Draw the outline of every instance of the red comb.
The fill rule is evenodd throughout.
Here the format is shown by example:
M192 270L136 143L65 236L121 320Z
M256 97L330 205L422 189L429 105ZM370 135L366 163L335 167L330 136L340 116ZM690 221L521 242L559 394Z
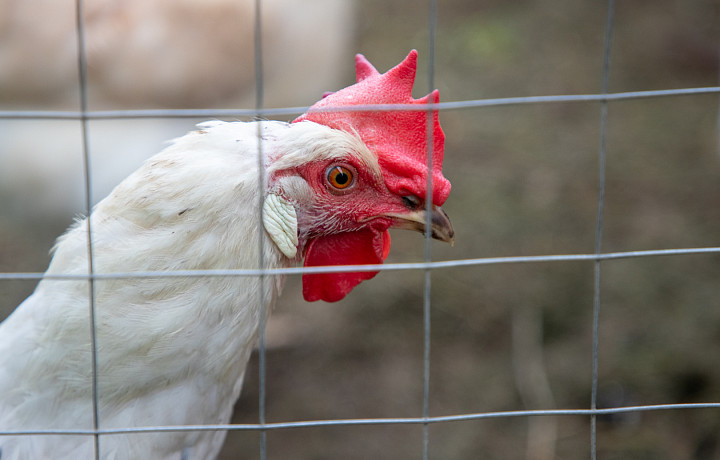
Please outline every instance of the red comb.
M356 84L327 95L293 122L308 120L334 128L357 133L368 147L378 155L379 164L383 171L386 184L391 191L400 195L414 195L426 200L428 138L427 129L429 124L428 109L380 111L322 111L314 110L348 106L382 104L426 104L439 102L439 94L437 90L420 99L413 99L411 93L416 73L417 61L417 52L413 49L402 62L382 75L360 53L356 57ZM440 126L437 110L432 110L432 134L433 150L432 161L433 203L440 206L444 203L450 191L450 182L443 177L441 170L444 150L444 134Z

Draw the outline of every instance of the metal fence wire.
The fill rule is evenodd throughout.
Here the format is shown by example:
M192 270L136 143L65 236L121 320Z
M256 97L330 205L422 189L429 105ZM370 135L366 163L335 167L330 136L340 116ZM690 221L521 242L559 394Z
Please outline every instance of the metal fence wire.
M717 99L720 87L716 86L617 92L609 92L615 19L615 1L607 0L606 13L600 73L601 91L594 94L466 99L429 105L427 110L438 109L449 118L442 124L452 132L452 119L468 112L506 107L534 107L584 105L600 112L596 161L598 174L595 204L594 251L556 255L513 255L497 257L451 258L444 260L434 260L430 236L426 233L422 261L389 263L379 266L357 266L269 269L260 261L257 269L239 270L224 269L166 272L100 273L95 271L89 257L89 276L66 274L45 275L37 272L0 272L0 283L12 280L79 279L89 280L90 320L93 325L93 347L95 347L94 326L95 322L94 283L99 280L153 277L273 276L344 271L382 271L381 276L390 272L415 271L422 274L422 405L415 417L344 418L302 421L269 421L266 412L267 388L269 381L265 332L261 333L258 356L258 419L256 423L235 423L227 425L156 426L104 429L98 413L96 378L94 392L94 428L90 430L68 429L61 430L3 431L0 435L87 435L96 439L96 459L103 436L124 433L179 431L226 430L231 433L247 431L259 433L259 459L269 458L268 434L279 430L339 427L416 425L422 429L421 441L417 449L424 458L450 458L454 455L434 454L432 426L486 420L528 419L528 458L554 458L555 449L546 450L544 456L540 447L531 445L533 421L572 416L588 421L586 436L590 458L598 458L604 447L598 439L598 419L604 416L669 412L705 409L712 411L710 427L717 427L720 416L720 403L717 399L700 402L673 401L654 404L621 404L610 406L600 403L602 324L604 310L605 264L616 260L636 261L648 260L660 265L669 258L712 257L716 265L720 251L715 233L700 246L618 251L604 251L606 197L613 189L606 177L609 152L608 131L612 121L612 103L667 100L671 98L703 97ZM556 266L592 263L592 294L583 310L592 305L591 345L586 355L590 370L587 407L578 408L509 409L488 411L470 411L449 415L437 415L431 406L434 389L431 372L436 363L433 357L431 327L433 323L437 282L435 275L445 270L451 273L484 267L491 270L506 266ZM256 106L252 109L215 109L89 110L83 0L77 0L76 6L80 107L79 111L19 110L0 110L0 120L76 120L82 127L86 212L91 213L93 185L89 135L94 120L247 117L261 119L302 114L307 107L265 108L264 103L262 0L255 0L254 64L255 68ZM442 15L444 2L428 1L427 6L427 68L419 70L431 91L435 86L438 17ZM358 106L356 110L401 111L405 106ZM92 254L92 228L88 228L88 252ZM709 308L717 309L717 291L711 297L713 304ZM534 379L536 390L548 384ZM454 162L452 154L446 154L445 164ZM704 364L711 365L718 358L708 358ZM262 318L260 330L265 331L266 318ZM466 197L478 205L480 198ZM707 327L717 329L718 324L709 323ZM581 458L570 453L568 458ZM484 353L479 347L474 353Z

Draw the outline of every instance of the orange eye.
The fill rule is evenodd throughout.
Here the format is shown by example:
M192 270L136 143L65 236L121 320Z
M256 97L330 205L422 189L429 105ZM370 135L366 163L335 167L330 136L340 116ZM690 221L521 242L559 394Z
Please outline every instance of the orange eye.
M343 166L336 165L329 168L327 172L327 180L330 185L334 188L338 190L344 190L353 184L354 180L354 176L352 171L348 168Z

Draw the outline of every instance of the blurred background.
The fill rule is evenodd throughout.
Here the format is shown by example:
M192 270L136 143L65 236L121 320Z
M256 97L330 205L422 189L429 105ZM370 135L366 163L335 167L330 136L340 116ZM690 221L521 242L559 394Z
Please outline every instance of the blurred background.
M536 409L582 409L590 407L593 287L593 262L548 262L439 269L432 272L430 416ZM597 103L554 103L442 111L440 118L447 137L444 171L454 187L445 207L456 229L455 247L433 244L433 260L595 252L601 106ZM423 271L384 271L337 304L303 302L299 279L291 277L267 327L267 422L421 416L423 395ZM252 0L121 2L86 0L89 109L253 108L255 104ZM720 401L720 255L714 254L613 260L601 263L599 407ZM720 160L717 94L611 102L608 107L606 190L602 248L604 252L720 246ZM442 101L600 92L607 2L567 1L439 0L438 4L434 80ZM399 63L413 47L420 52L415 98L429 92L428 3L414 0L264 0L263 5L264 98L266 107L308 106L326 92L354 83L353 54L361 52L382 72ZM44 272L54 240L83 209L84 194L80 122L53 120L0 120L0 272ZM719 79L720 2L716 0L640 0L616 3L608 91L613 92L716 86ZM0 0L0 110L79 110L73 0ZM590 418L583 416L501 418L430 425L430 458L547 459L589 458ZM601 416L598 422L598 459L720 459L720 410L688 409ZM422 455L422 425L383 425L287 429L267 432L268 459L417 458ZM89 121L94 203L170 139L186 133L200 119ZM258 423L258 371L254 356L233 422ZM239 431L229 433L221 459L259 458L259 433ZM423 260L423 236L396 231L389 263ZM35 288L33 281L0 281L0 317L6 316Z

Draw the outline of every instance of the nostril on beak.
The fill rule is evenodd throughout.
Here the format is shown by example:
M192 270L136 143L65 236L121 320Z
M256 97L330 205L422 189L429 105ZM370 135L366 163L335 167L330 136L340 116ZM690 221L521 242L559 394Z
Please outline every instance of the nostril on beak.
M419 209L422 205L422 200L416 196L412 195L406 195L408 196L403 196L402 199L406 207L410 210L415 210Z

